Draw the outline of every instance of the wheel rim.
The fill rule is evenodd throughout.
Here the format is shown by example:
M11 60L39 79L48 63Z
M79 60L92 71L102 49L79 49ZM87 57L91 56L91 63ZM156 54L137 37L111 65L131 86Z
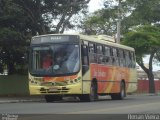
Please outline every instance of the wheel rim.
M122 87L121 94L122 99L125 95L124 87L123 89Z

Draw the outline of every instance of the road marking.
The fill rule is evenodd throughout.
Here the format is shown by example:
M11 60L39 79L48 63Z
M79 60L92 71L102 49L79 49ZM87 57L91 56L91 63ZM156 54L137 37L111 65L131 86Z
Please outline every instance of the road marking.
M98 109L92 110L88 110L84 111L86 110L83 111L71 112L65 114L80 114L83 113L83 114L87 113L85 114L94 113L100 114L102 112L104 115L104 112L107 113L119 111L121 114L121 110L122 112L127 109L128 109L127 111L130 112L128 111L129 110L133 110L134 108L138 108L136 109L139 110L143 107L143 108L146 107L144 108L150 107L148 108L153 108L153 105L158 105L159 107L160 103L160 102L157 102L153 103L149 103L134 105L122 106L122 107L108 108ZM139 107L140 109L138 109Z

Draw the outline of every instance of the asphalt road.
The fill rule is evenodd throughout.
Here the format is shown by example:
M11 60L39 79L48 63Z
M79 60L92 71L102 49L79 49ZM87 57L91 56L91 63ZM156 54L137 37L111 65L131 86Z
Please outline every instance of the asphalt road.
M128 95L126 99L122 100L112 100L108 97L104 97L98 101L92 102L81 102L73 100L65 100L57 102L50 103L46 103L45 101L38 102L34 102L14 103L6 103L0 104L0 112L5 118L7 115L18 115L25 120L32 120L30 119L37 120L46 120L46 118L57 118L53 120L61 120L61 119L57 117L67 118L66 119L72 115L73 118L74 114L77 120L84 119L82 118L85 117L90 118L93 120L97 118L95 117L100 117L101 118L97 120L104 119L102 118L106 119L106 115L107 113L107 117L112 118L118 115L119 116L124 117L128 119L128 115L137 114L160 114L160 96L150 95ZM160 115L159 117L158 115L159 119L160 120ZM77 118L78 115L78 119Z

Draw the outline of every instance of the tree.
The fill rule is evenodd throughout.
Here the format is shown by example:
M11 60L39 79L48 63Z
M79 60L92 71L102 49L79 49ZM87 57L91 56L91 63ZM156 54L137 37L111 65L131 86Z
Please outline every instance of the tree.
M20 64L20 62L18 61L22 60L22 57L26 47L27 43L25 39L27 38L25 35L24 22L25 24L24 17L23 19L20 9L16 7L18 6L15 4L13 4L12 0L6 0L8 1L2 0L0 0L0 36L0 53L2 57L1 58L2 63L4 66L4 64L8 66L9 73L11 73L15 72L15 68L14 65L16 64Z
M86 33L98 34L101 33L110 35L112 34L116 34L116 24L118 17L118 11L119 11L120 11L121 16L121 33L124 34L128 32L129 30L138 25L157 24L159 24L160 22L160 11L159 7L160 5L160 1L158 0L122 0L121 2L121 6L120 10L119 10L118 5L118 0L105 0L104 3L104 8L101 8L103 9L97 11L88 17L86 17L84 21L82 23L82 28L85 34ZM106 31L109 29L109 32Z
M82 28L84 34L92 34L90 35L99 34L104 34L113 35L115 33L116 29L116 13L114 9L102 9L100 10L99 10L95 12L90 16L85 18L85 19L82 24L81 28Z
M0 0L0 50L0 54L4 54L0 61L3 61L3 63L7 64L10 73L16 72L15 71L15 66L20 66L23 62L23 56L32 36L39 34L59 33L63 33L66 28L70 28L74 26L71 22L70 20L74 15L80 13L78 12L84 13L86 12L87 4L90 0Z
M73 26L70 20L73 16L74 15L79 13L80 12L86 12L87 4L90 0L20 0L22 1L17 0L13 0L18 6L22 11L28 18L30 29L35 36L38 31L39 34L54 33L63 33L66 28L69 28Z
M117 0L106 0L104 3L104 8L101 9L96 11L92 14L88 15L88 17L84 17L86 18L82 21L80 28L82 28L82 32L85 34L100 34L115 35L116 33L116 29L118 28L116 28L118 17L118 5L113 4L113 3L117 3Z
M131 38L134 36L137 41L137 47L135 46L136 44L132 45L137 49L137 61L143 70L147 73L149 80L149 91L150 93L154 93L155 92L154 85L154 76L152 72L152 67L153 57L157 59L157 60L160 60L158 56L159 56L159 50L157 45L160 45L157 43L158 44L154 44L154 40L157 42L159 42L159 38L158 37L160 33L159 30L160 14L159 16L160 8L159 10L160 2L159 0L153 0L155 1L149 0L129 0L131 1L126 1L129 9L130 9L130 14L129 16L124 18L122 22L122 29L123 33L127 33L129 30L133 30L139 26L144 26L148 25L151 27L140 27L139 30L137 30L136 34L135 32L131 34L132 33L129 33ZM150 55L149 64L149 69L146 69L144 66L142 59L144 54L148 54ZM150 26L153 25L157 26L158 27ZM133 43L130 41L128 41L128 43ZM128 40L130 39L129 37ZM141 45L141 49L140 47ZM146 47L147 46L149 47Z
M128 13L129 15L125 17L124 18L122 21L122 31L123 33L127 33L131 28L136 26L138 25L159 24L160 20L160 13L159 15L160 11L159 7L160 5L160 1L158 0L126 0L126 6L128 9Z
M149 80L149 92L151 93L155 93L154 77L153 73L153 69L152 62L153 64L153 60L158 50L159 52L160 40L160 29L159 27L148 25L150 26L142 26L135 29L135 30L128 33L124 36L124 40L121 42L124 44L132 47L135 48L136 58L137 62L141 68L145 71L148 76ZM149 68L145 67L144 62L143 64L143 59L144 55L150 55L149 62Z

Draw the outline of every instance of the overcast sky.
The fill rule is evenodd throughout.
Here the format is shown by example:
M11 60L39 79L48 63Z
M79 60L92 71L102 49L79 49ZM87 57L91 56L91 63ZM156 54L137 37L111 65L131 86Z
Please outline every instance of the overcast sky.
M104 0L91 0L89 3L89 12L93 12L103 7L103 4Z

